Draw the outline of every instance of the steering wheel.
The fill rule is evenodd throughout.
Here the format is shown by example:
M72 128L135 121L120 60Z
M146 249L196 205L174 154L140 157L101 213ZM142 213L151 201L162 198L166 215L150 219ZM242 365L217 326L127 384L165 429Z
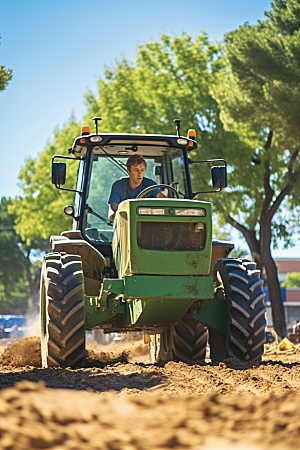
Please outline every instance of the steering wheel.
M159 185L154 185L147 188L142 191L137 197L137 199L141 198L146 194L149 192L158 188L166 189L170 190L175 194L177 199L179 199L179 195L177 191L172 187L168 185L162 184L157 184Z

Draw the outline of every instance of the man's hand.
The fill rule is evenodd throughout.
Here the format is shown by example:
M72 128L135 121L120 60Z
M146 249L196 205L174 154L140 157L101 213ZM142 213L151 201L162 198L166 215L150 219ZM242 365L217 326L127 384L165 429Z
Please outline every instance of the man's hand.
M108 217L111 222L113 222L115 217L115 214L118 209L118 203L114 202L111 202L109 208L109 212Z

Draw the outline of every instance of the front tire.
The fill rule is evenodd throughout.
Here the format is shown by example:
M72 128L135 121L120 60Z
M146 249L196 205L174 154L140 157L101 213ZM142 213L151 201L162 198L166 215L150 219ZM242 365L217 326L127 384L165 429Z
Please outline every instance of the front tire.
M189 313L186 313L179 323L176 325L168 327L166 331L159 335L151 336L150 351L150 360L157 363L161 362L176 361L190 362L203 361L205 360L208 334L207 328L201 323L191 317Z
M42 367L60 366L76 368L84 366L85 358L85 337L84 314L84 296L82 262L80 256L74 255L55 253L50 253L44 256L41 278L41 337Z
M227 358L234 358L238 360L248 362L261 360L262 355L264 351L266 320L265 315L266 308L264 302L265 294L263 291L263 281L260 277L260 270L256 269L256 263L243 259L228 259L219 259L215 265L214 275L217 282L223 290L227 306L226 335L210 328L210 342L211 358L213 362L220 362Z

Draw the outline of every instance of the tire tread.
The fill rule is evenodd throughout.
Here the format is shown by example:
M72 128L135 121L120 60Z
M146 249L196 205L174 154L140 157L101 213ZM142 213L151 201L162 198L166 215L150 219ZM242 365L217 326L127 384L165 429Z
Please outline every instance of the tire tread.
M43 326L42 329L42 348L42 358L44 367L51 366L60 366L83 367L85 358L84 293L82 264L80 255L73 255L62 253L53 253L45 255L42 272L42 282L46 291L46 299L42 300L47 303L41 309L46 310L47 334L43 336Z

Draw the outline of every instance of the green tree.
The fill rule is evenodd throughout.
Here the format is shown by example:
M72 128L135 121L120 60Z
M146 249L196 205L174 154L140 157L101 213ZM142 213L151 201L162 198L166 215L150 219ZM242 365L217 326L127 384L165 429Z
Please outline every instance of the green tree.
M88 108L86 119L91 124L91 117L100 112L103 119L101 129L113 132L164 133L168 132L174 134L174 126L173 119L179 116L184 118L185 127L198 127L198 123L205 119L205 124L217 121L215 115L216 103L209 92L214 73L218 70L218 63L215 59L220 50L220 46L209 44L206 34L198 36L194 42L190 36L184 34L180 37L172 39L162 33L160 42L149 42L139 48L135 65L130 64L124 58L116 62L116 68L105 71L105 79L98 80L99 94L98 100L89 92L86 97Z
M299 1L291 0L286 1L276 0L272 3L273 9L267 16L267 20L255 26L246 24L225 36L225 69L219 77L220 84L215 90L215 96L221 109L221 117L227 130L235 131L249 140L253 150L252 154L243 155L239 172L235 172L237 177L233 182L230 200L218 204L218 209L224 219L243 234L254 258L260 268L265 267L266 271L272 308L274 326L280 336L286 336L286 328L276 266L271 254L270 248L272 240L284 239L287 246L295 239L291 217L282 206L294 208L300 192L299 140L300 134L300 111L299 107L300 97L300 38L300 26Z
M84 120L93 129L92 116L102 116L101 132L126 132L175 134L174 118L182 117L183 121L181 133L185 135L188 128L196 128L198 135L198 149L190 154L192 159L223 158L230 157L230 163L233 171L241 165L240 150L243 155L253 155L254 140L241 139L235 131L231 132L225 131L219 116L219 109L211 89L216 80L216 76L225 64L219 58L221 46L210 44L205 33L193 40L189 35L184 34L180 37L171 38L162 33L160 42L149 42L139 47L135 64L131 64L123 58L116 62L115 68L106 70L104 79L98 80L98 98L88 91L86 98L88 110ZM204 165L192 165L191 170L193 180L194 192L211 189L209 167ZM217 195L204 197L215 202ZM229 174L230 181L234 174Z
M63 231L71 228L73 221L63 213L64 206L73 202L74 193L57 190L51 183L51 166L52 156L59 154L67 155L67 150L75 139L80 133L80 126L71 118L68 123L60 130L55 130L54 142L47 144L46 148L36 159L28 158L19 175L19 184L22 194L12 200L8 206L8 212L15 217L15 231L20 236L21 244L20 250L23 256L22 262L25 270L29 290L30 306L33 312L37 311L39 291L41 262L39 260L42 256L33 258L34 254L50 250L49 238L51 234L59 234ZM75 188L76 174L78 166L78 161L68 164L68 183L65 187Z
M231 150L233 154L233 159L239 161L234 155L239 147L247 147L247 143L241 142L235 132L226 132L220 119L218 106L211 94L211 88L215 81L215 76L220 70L223 64L218 58L221 48L219 44L214 45L209 42L206 34L202 34L194 40L188 35L184 34L180 37L171 38L162 33L160 42L148 42L143 46L139 46L135 64L131 64L123 58L116 62L115 68L106 70L104 79L98 80L98 99L89 91L86 96L87 112L84 121L93 129L92 117L100 115L103 120L101 124L101 131L105 132L154 133L175 134L175 126L173 120L179 117L183 119L181 134L186 134L187 128L196 128L200 134L198 141L199 150L191 156L202 158L209 157L221 157ZM201 185L205 187L210 176L209 171L204 175L204 181L198 174L206 171L198 166L193 166L193 171L197 174L194 178L197 190Z
M12 70L10 69L6 69L4 65L0 65L0 91L6 90L5 89L9 81L11 80L12 76ZM1 36L0 34L0 38L1 40Z
M9 212L13 200L2 197L0 204L0 309L13 311L17 309L27 312L37 312L39 291L41 263L37 257L39 253L47 248L48 242L43 239L39 238L33 240L28 244L16 233L15 216Z
M0 310L11 310L20 309L25 312L28 307L28 301L30 294L28 281L26 275L26 270L24 262L24 255L21 249L22 245L22 241L16 233L14 229L14 217L8 213L7 209L10 202L11 201L2 196L0 203Z
M57 190L51 183L51 170L52 158L55 154L62 155L68 155L68 149L75 139L81 132L81 127L71 117L68 123L60 130L55 130L54 142L47 144L46 148L36 159L28 158L19 175L20 180L19 185L23 195L13 199L8 211L16 216L16 231L25 242L27 246L31 247L35 242L41 242L44 250L44 239L49 240L50 234L60 234L60 232L71 228L72 224L72 220L64 214L63 210L66 205L73 202L74 195L72 192ZM78 161L68 163L67 182L66 187L75 188ZM48 250L50 250L50 244L48 244Z

